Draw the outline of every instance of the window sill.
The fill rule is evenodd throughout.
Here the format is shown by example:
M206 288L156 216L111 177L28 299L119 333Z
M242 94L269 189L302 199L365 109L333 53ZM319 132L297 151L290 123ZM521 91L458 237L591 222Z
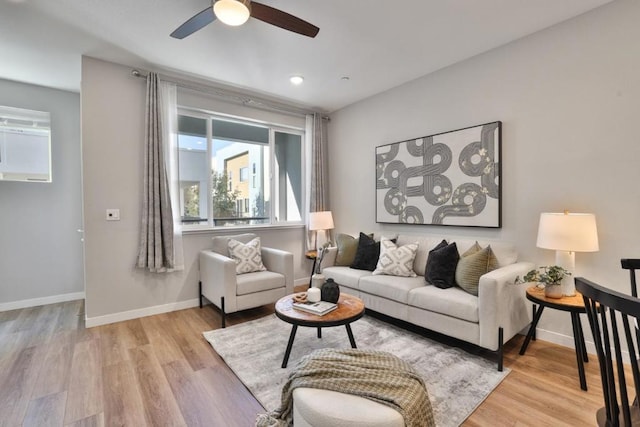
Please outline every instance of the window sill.
M211 234L224 234L241 232L257 232L261 230L295 229L304 228L306 224L299 223L295 224L264 225L239 226L229 227L215 227L183 228L182 233L184 235Z

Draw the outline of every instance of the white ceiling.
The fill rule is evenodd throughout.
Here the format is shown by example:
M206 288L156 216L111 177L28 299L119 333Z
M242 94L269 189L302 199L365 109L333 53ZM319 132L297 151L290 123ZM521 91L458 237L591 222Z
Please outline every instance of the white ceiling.
M217 21L183 40L172 39L168 35L183 22L210 4L208 0L0 0L0 78L77 91L80 86L80 54L141 68L162 68L241 88L248 88L263 95L330 112L365 98L573 17L613 0L261 0L266 4L307 20L321 29L314 40L252 19L241 27L229 27ZM304 84L295 88L287 80L293 73L305 76Z

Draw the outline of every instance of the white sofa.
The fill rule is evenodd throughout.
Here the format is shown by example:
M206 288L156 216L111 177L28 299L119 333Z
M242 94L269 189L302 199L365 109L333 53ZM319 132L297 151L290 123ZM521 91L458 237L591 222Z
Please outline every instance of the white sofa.
M342 292L357 296L363 300L367 309L398 319L468 342L497 353L498 369L502 370L502 345L527 326L531 321L531 310L525 296L526 284L514 284L516 277L521 277L535 266L529 262L518 262L517 253L513 245L505 242L477 240L482 247L490 245L499 262L500 267L480 277L478 296L473 295L456 286L448 289L442 289L426 283L424 277L428 253L444 239L450 243L455 241L460 255L475 244L476 240L414 235L399 235L396 240L399 247L416 241L419 245L413 267L418 277L400 277L384 275L373 275L370 271L353 269L346 266L334 266L338 248L329 248L322 262L322 274L338 283Z

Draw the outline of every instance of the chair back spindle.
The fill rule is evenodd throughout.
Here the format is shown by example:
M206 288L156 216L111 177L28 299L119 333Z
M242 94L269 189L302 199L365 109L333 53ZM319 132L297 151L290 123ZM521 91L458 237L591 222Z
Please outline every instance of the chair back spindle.
M640 270L640 259L635 259L628 258L624 259L621 259L621 265L623 269L629 270L632 296L637 297L636 271L636 270Z
M631 400L640 394L640 373L637 362L639 355L637 344L632 338L631 327L637 328L640 317L640 300L602 286L578 276L575 280L577 290L583 295L585 308L594 339L601 375L605 407L597 411L596 418L599 426L640 426L640 410L636 401L631 404L628 393L628 386L632 380L636 396L632 396ZM625 349L628 353L631 363L632 376L627 378L623 356Z
M621 261L621 265L623 269L629 270L631 291L632 296L637 298L637 289L636 274L636 270L640 270L640 259L628 258L622 258ZM636 338L636 342L640 344L640 329L638 324L636 322L635 332Z

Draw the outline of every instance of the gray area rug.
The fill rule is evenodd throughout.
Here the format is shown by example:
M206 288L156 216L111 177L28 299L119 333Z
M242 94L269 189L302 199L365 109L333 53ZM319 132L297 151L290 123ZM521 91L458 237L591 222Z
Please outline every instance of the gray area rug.
M373 318L366 316L351 325L358 348L385 351L393 354L410 363L424 379L432 405L437 427L459 426L506 376L510 371L498 372L495 363L457 348L447 346ZM323 328L321 340L316 337L316 328L298 327L287 369L280 368L292 326L280 320L274 314L263 318L237 325L203 333L206 339L262 405L270 411L279 407L282 387L286 381L289 372L293 370L301 357L321 348L351 348L345 327Z

